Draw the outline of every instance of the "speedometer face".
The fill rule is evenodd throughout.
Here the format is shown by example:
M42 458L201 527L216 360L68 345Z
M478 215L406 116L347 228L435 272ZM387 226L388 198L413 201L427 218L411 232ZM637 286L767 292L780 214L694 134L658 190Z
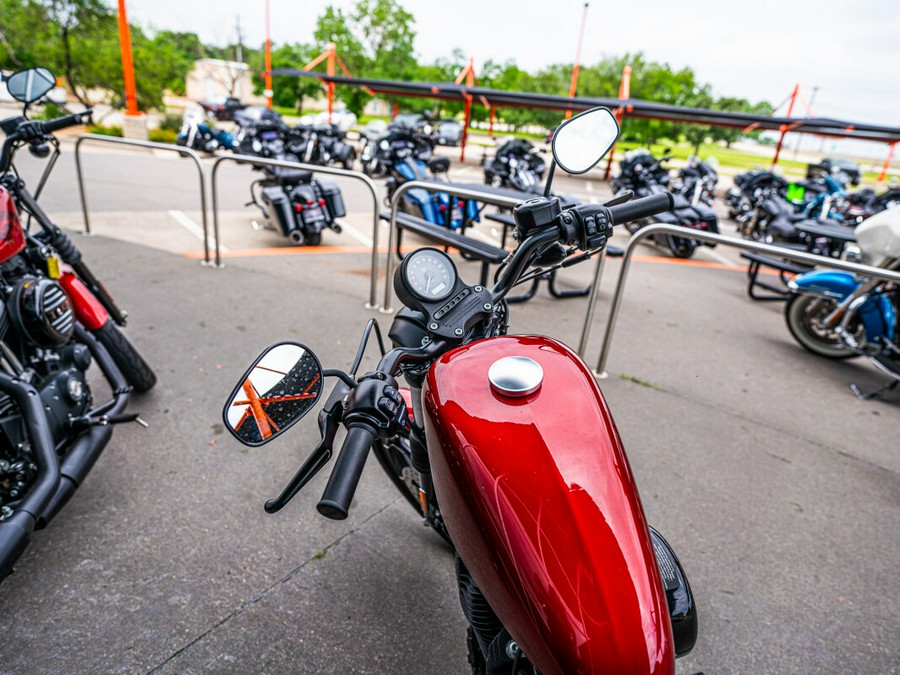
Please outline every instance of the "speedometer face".
M409 255L403 266L403 278L408 289L419 298L426 301L437 301L445 299L452 291L456 284L457 276L455 268L449 257L442 252L435 249L420 249Z

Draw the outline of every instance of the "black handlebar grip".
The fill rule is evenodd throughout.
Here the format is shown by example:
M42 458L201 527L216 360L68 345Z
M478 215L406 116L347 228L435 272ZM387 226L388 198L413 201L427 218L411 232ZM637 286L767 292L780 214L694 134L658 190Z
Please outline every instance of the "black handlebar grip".
M375 432L368 426L355 426L350 428L317 508L320 514L331 519L342 520L347 518L349 508L363 470L370 449L375 438Z
M672 210L674 206L674 199L670 192L665 191L646 197L637 199L620 205L609 207L609 211L614 225L620 225L624 223L650 217L656 214Z
M45 133L51 133L58 130L72 126L78 125L83 123L85 119L89 117L91 111L73 114L45 122L43 122L42 126Z

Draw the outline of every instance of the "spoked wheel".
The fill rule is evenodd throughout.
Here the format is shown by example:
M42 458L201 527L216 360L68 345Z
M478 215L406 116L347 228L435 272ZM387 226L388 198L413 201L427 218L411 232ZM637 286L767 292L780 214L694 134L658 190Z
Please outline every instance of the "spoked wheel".
M379 463L390 479L421 518L422 513L419 501L419 473L413 468L410 446L408 439L398 436L394 436L389 438L376 440L373 446L373 452ZM442 521L439 516L431 524L434 530L449 543L452 543Z
M785 316L789 331L799 344L812 353L832 359L845 359L857 356L857 354L850 350L834 330L822 325L823 320L837 307L836 301L830 298L806 294L795 294L786 305ZM856 319L849 327L850 332L860 345L864 340L864 326Z
M143 393L148 391L154 387L157 381L156 375L134 346L113 321L109 320L100 328L93 332L98 341L104 346L122 373L129 385L137 392Z
M692 239L670 235L666 235L667 240L667 244L673 256L682 259L686 259L691 257L696 249L696 245Z

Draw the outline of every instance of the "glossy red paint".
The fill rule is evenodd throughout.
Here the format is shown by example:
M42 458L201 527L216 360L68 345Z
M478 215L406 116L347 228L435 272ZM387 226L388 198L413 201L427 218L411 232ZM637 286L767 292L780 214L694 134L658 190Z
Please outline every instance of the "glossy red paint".
M411 422L415 422L411 393L409 389L410 388L402 387L398 389L398 390L404 401L406 406L408 415Z
M70 272L62 272L59 281L71 301L76 317L85 328L91 331L101 328L110 318L106 310L85 285L76 275Z
M13 198L5 188L0 187L0 263L5 262L13 257L23 250L25 246L25 236L20 223L20 219Z
M447 527L463 561L508 630L543 675L582 673L674 673L674 648L666 601L645 519L628 461L605 401L587 366L567 347L546 337L510 336L482 340L446 353L430 370L424 391L425 423L436 492ZM522 399L505 398L491 391L487 370L497 359L512 355L526 356L538 362L545 373L541 389Z

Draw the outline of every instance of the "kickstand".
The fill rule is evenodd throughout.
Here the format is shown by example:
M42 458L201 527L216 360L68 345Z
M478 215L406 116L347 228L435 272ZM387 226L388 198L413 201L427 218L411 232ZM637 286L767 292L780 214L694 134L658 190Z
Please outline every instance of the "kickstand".
M851 389L859 400L865 401L882 398L887 393L895 389L900 384L900 380L893 380L876 390L868 394L864 394L856 384L850 384Z

